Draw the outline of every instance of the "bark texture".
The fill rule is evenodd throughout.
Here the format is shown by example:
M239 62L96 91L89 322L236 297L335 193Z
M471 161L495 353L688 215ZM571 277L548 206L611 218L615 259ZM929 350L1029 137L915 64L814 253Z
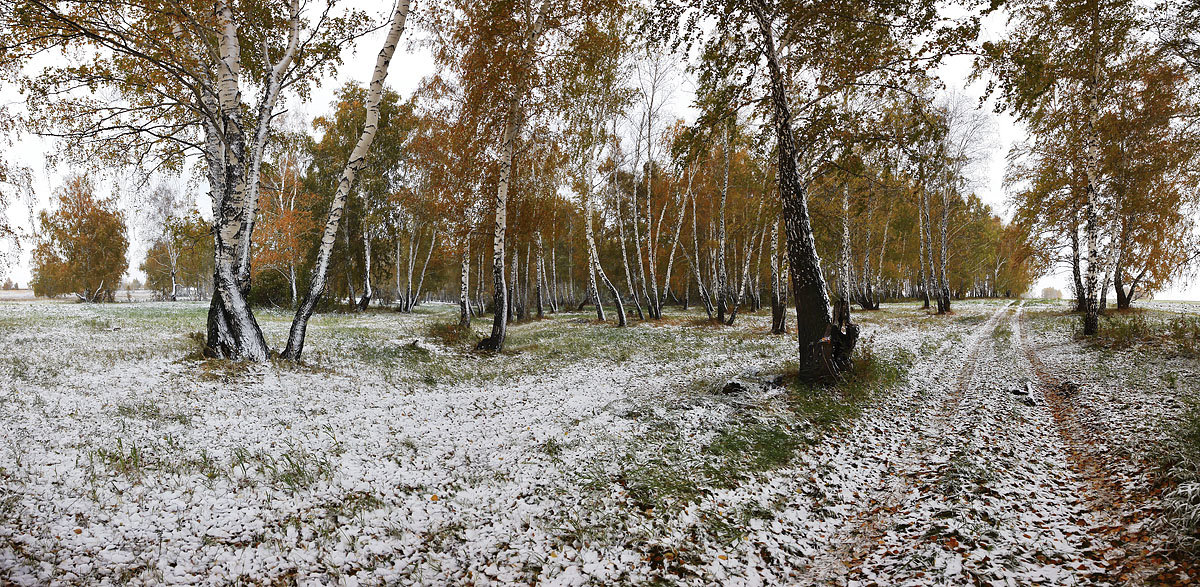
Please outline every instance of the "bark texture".
M336 236L350 190L358 173L365 164L366 158L378 130L383 86L393 56L404 28L409 11L410 0L400 0L396 6L391 25L383 47L379 52L368 91L364 127L339 180L338 186L332 201L309 287L293 319L283 358L294 361L301 359L308 322L326 286L329 262Z
M757 20L762 37L762 50L767 62L770 78L770 95L779 158L777 174L785 226L793 292L797 311L797 334L801 378L812 380L835 378L852 367L852 354L858 338L858 328L850 322L847 305L844 320L834 323L819 257L816 251L808 208L806 191L799 175L796 158L797 151L792 128L792 119L783 77L775 51L774 34L763 0L751 0L751 8Z

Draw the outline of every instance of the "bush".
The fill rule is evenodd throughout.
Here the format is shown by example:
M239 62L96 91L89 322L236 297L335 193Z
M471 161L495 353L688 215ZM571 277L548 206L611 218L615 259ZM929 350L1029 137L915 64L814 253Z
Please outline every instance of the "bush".
M1152 324L1141 314L1134 314L1128 317L1106 317L1095 339L1095 343L1101 346L1112 349L1127 349L1153 338L1157 333Z
M248 300L253 307L292 307L290 282L284 276L274 271L264 271L255 275ZM297 293L302 296L302 291Z
M426 329L425 335L438 341L444 346L451 347L472 346L479 337L470 327L463 328L456 322L438 322L429 325Z
M1166 334L1177 346L1179 352L1185 356L1194 357L1200 356L1200 316L1180 315L1168 321L1166 328Z
M1109 349L1127 349L1137 345L1152 342L1163 344L1173 344L1180 355L1191 357L1200 357L1200 316L1179 315L1163 322L1150 320L1141 314L1135 314L1128 317L1110 317L1106 319L1095 340L1095 344Z

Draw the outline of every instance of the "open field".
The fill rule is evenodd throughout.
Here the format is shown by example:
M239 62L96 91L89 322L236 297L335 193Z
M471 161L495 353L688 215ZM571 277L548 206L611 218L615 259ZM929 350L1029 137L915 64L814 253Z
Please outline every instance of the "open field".
M1187 554L1200 510L1200 421L1195 402L1200 384L1200 317L1151 308L1109 320L1100 343L1078 342L1066 307L1048 301L958 301L954 316L929 316L910 302L855 316L863 328L857 370L836 388L763 385L753 376L788 372L796 339L769 336L767 315L745 315L735 327L711 327L696 313L669 312L663 321L619 329L574 312L513 326L503 355L480 355L442 326L455 318L455 306L424 305L411 315L383 311L315 316L306 364L252 366L198 358L206 305L189 303L87 304L0 303L0 582L22 584L164 583L545 584L677 583L1084 584L1186 582L1196 575ZM267 310L258 314L269 341L282 341L291 315ZM743 387L722 392L728 380L741 377Z

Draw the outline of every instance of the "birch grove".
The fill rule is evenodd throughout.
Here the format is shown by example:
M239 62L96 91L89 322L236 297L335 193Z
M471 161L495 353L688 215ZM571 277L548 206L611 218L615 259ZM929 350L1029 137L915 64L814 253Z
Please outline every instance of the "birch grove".
M301 361L308 322L323 310L414 314L430 300L458 305L458 333L484 352L504 352L508 329L584 310L601 322L629 328L694 311L717 326L736 327L770 305L770 333L793 332L802 373L811 380L836 380L853 367L857 312L872 312L894 300L919 300L929 312L951 316L964 298L1021 295L1059 263L1068 268L1087 334L1096 331L1110 296L1121 310L1184 274L1195 242L1188 213L1199 201L1184 182L1196 133L1175 123L1189 111L1183 41L1157 52L1142 33L1161 23L1120 0L1078 6L1025 0L1012 4L1013 34L981 44L973 75L988 79L1000 106L1032 126L1029 140L1014 147L1005 186L1015 194L1012 219L978 195L996 137L977 105L939 87L929 74L940 60L976 43L969 20L933 19L930 0L819 3L800 1L662 0L655 10L614 0L581 5L545 0L499 3L433 1L416 31L406 31L411 4L401 1L385 17L386 37L367 86L347 82L309 129L280 117L335 71L344 51L369 29L370 15L331 4L319 12L303 2L275 2L261 23L234 3L181 4L178 14L158 14L139 3L111 7L104 22L89 21L83 3L47 5L24 27L40 35L14 47L22 59L53 43L90 43L105 50L80 62L107 66L110 53L153 83L131 88L118 74L94 81L123 92L123 101L104 106L57 96L83 69L51 68L38 81L8 67L5 79L27 79L30 128L81 147L77 154L119 164L194 170L212 199L212 293L205 351L214 357L263 362L272 354L253 313L256 305L287 306L295 311L283 357ZM395 53L410 35L424 42L438 68L402 93L385 86ZM169 299L182 287L179 239L160 237L145 265ZM1052 25L1062 52L1038 52L1034 32ZM140 25L170 32L177 51L134 31ZM694 84L690 114L677 110L683 79ZM856 51L832 59L823 46L854 46ZM487 337L473 330L476 316L492 323ZM1032 50L1041 70L1013 59ZM932 34L938 43L913 42Z
M0 445L0 584L772 585L777 584L1184 584L1195 582L1200 513L1200 309L1195 278L1200 242L1200 0L392 0L0 0Z

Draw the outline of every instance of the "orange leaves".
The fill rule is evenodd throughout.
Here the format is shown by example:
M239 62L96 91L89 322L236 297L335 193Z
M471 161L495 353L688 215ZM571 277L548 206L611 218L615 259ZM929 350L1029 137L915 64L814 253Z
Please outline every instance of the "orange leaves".
M34 255L33 279L31 283L37 296L54 296L74 292L91 301L104 297L117 287L128 265L126 255L128 243L123 215L117 210L114 199L96 199L91 180L85 176L73 176L54 196L59 209L52 212L43 211L40 216L41 231Z
M317 228L317 223L307 208L298 205L317 197L309 192L300 192L300 202L286 203L274 198L264 198L259 220L254 236L255 244L253 265L256 272L279 269L297 265L302 262L304 254Z

